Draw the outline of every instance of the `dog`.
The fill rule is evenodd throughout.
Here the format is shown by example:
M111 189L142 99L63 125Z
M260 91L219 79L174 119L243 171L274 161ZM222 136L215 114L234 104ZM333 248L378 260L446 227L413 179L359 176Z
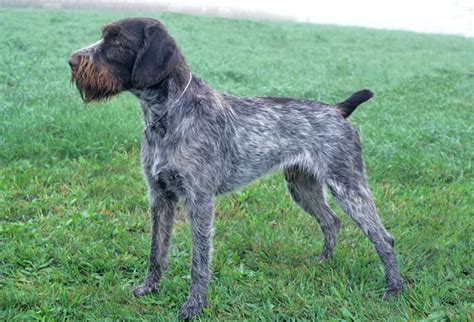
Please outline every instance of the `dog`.
M174 40L159 21L147 18L121 19L105 26L100 41L73 53L69 59L71 78L85 103L104 100L124 91L130 92L138 98L143 112L144 126L141 153L143 172L149 189L152 229L148 272L144 281L133 290L134 296L141 296L157 290L161 278L168 265L168 254L177 201L182 200L184 209L188 212L192 234L191 280L188 298L180 309L179 318L187 319L200 313L206 304L208 284L210 276L211 234L214 216L214 200L217 195L230 192L273 169L282 168L290 196L295 202L318 221L324 236L324 247L318 259L326 261L332 254L341 221L326 204L323 187L328 188L346 214L353 219L371 241L384 267L386 286L384 297L392 296L402 289L402 281L397 264L393 240L381 224L366 179L359 135L346 119L358 105L373 97L370 90L358 91L341 103L332 105L310 100L276 97L238 97L216 92L191 72Z

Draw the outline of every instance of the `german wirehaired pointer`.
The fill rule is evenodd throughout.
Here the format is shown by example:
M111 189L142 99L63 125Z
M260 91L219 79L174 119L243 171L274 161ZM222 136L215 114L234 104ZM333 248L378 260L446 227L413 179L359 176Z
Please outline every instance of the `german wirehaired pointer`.
M371 98L373 94L367 89L355 93L345 101L332 105L310 100L268 97L256 97L242 98L216 92L191 73L179 48L160 22L152 19L124 19L104 26L102 37L99 41L74 53L69 60L73 80L85 102L104 100L123 91L129 91L139 99L143 113L144 125L141 153L143 170L149 189L152 226L149 270L144 282L132 291L138 297L157 290L161 278L168 265L168 254L177 200L181 199L189 215L192 232L192 263L189 295L178 316L184 320L200 313L206 302L210 273L211 241L215 196L231 191L273 169L278 168L283 170L288 189L294 201L318 221L324 234L324 247L318 259L324 260L331 256L335 244L340 221L325 202L324 186L327 186L346 214L355 221L373 244L384 266L386 283L385 297L396 294L402 286L392 239L381 224L367 184L358 133L346 119L359 104Z

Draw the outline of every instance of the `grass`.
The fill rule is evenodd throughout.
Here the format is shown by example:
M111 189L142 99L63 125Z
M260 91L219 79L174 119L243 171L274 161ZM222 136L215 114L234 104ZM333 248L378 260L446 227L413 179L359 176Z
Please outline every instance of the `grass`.
M242 96L261 95L301 97L336 103L357 89L370 88L377 95L353 114L352 122L360 129L369 179L382 221L394 237L405 288L398 298L387 302L380 300L384 284L381 264L367 239L330 200L344 222L333 259L321 265L315 259L323 244L318 225L289 200L280 174L273 174L239 191L218 199L209 304L201 318L224 320L248 319L401 320L473 320L473 279L473 105L474 73L473 40L459 37L300 24L221 19L168 14L0 9L0 248L0 320L28 319L55 320L174 319L186 296L189 279L190 234L186 220L177 220L168 269L159 294L138 299L131 297L131 287L142 280L147 264L149 236L146 191L140 170L139 147L142 124L137 101L124 93L104 104L84 107L75 89L69 85L68 56L72 51L98 39L101 24L126 16L147 15L161 19L177 39L194 73L219 90Z

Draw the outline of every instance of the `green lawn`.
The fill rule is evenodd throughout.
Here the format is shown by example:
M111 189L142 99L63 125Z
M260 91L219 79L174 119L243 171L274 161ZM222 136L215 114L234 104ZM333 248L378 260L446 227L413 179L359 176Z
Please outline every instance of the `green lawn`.
M168 268L160 293L137 299L131 295L131 287L141 281L147 268L149 233L146 190L140 171L139 150L142 123L137 101L129 94L123 94L103 104L84 107L76 90L69 84L68 55L74 50L97 40L102 24L127 16L148 15L162 20L179 43L192 70L215 89L243 96L288 96L334 102L342 100L355 90L368 87L376 96L352 115L352 122L360 129L369 179L382 221L395 239L405 289L398 298L387 302L381 300L384 283L382 266L366 237L330 200L343 222L333 259L320 265L316 260L324 240L316 222L291 202L279 173L271 175L239 191L218 199L209 304L201 318L225 320L247 319L402 320L470 320L474 319L473 214L474 39L402 32L287 23L261 22L162 14L111 12L20 10L0 10L0 320L24 319L59 320L174 319L186 296L190 274L190 232L185 219L177 220Z

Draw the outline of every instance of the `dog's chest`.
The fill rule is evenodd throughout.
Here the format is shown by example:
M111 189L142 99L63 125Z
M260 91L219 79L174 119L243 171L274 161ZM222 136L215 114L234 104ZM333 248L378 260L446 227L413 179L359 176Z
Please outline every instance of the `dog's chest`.
M141 157L145 176L147 176L148 181L157 183L162 190L174 193L176 195L182 195L184 190L183 187L183 178L181 173L173 160L173 149L168 149L163 139L158 137L158 134L150 135L143 134Z

